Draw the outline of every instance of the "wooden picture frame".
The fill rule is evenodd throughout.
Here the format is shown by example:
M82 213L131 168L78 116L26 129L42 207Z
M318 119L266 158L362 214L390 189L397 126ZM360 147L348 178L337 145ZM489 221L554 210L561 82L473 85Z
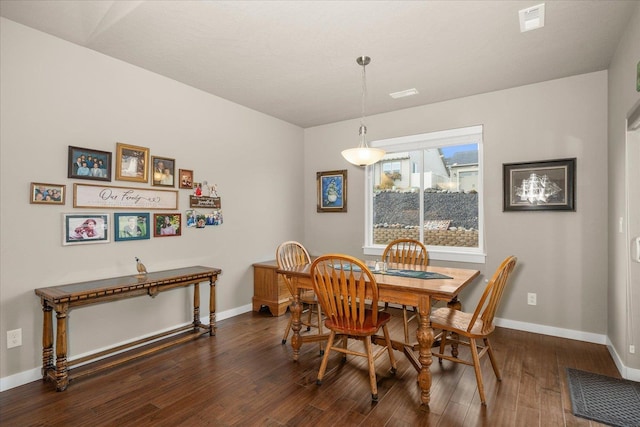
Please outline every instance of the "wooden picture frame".
M317 172L317 212L347 212L347 170L336 170L332 171Z
M149 179L149 148L131 145L121 143L116 143L116 180L148 183Z
M145 188L82 184L75 183L73 191L73 204L74 208L102 208L111 209L115 208L128 209L156 209L173 210L178 209L178 190L166 190Z
M61 205L65 205L66 189L66 185L42 183L31 182L30 187L30 203L35 204Z
M576 163L576 158L563 159L521 163L513 163L503 164L503 211L539 211L544 210L567 211L575 211Z
M154 237L163 237L180 236L181 234L182 223L181 218L182 215L179 213L163 213L159 214L154 214Z
M127 213L114 213L114 240L119 241L140 240L149 239L151 234L150 213L141 213L129 212Z
M68 146L68 178L105 181L111 181L112 157L112 153L88 148Z
M152 172L152 186L175 187L175 159L162 157L152 156L152 163L153 167Z
M88 213L76 214L69 214L65 213L63 216L63 227L62 246L82 244L105 243L110 242L109 233L109 214Z
M192 189L193 187L193 170L179 169L179 188L184 189Z

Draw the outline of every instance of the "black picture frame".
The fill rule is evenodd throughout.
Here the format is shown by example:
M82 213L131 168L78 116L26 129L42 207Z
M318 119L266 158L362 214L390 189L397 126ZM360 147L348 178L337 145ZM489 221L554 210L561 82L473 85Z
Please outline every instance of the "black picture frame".
M575 211L576 163L576 158L561 159L519 163L509 163L503 164L503 211L541 211L545 210L558 211Z
M93 180L104 181L111 181L112 157L112 153L93 149L73 146L68 146L68 178ZM83 170L86 165L87 173ZM85 162L85 166L81 165Z

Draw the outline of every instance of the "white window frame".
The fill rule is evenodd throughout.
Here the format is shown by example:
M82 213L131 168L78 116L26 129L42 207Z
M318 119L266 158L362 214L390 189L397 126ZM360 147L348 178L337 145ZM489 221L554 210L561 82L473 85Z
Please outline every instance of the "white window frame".
M483 176L483 125L462 128L428 133L380 140L370 142L370 146L384 149L388 151L412 151L438 147L445 145L458 145L474 143L478 143L478 248L460 247L427 246L429 253L429 258L433 260L449 261L485 264L486 258L484 239L484 212L483 201L484 197ZM364 188L365 200L365 241L363 249L365 255L381 256L386 246L373 243L373 202L372 191L374 179L373 175L374 165L366 167ZM420 196L420 205L423 206L424 199L422 190ZM423 222L423 209L421 209L419 221ZM423 229L419 236L423 241ZM424 168L419 164L420 170ZM420 174L422 180L424 174Z

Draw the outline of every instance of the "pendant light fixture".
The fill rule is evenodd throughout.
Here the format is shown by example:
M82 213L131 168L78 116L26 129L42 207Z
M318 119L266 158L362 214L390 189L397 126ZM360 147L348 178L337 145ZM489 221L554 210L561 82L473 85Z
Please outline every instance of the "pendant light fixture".
M366 138L366 127L364 123L365 111L366 85L366 66L371 62L371 58L367 56L361 56L356 59L356 61L362 68L362 98L361 102L362 112L359 130L359 143L358 147L342 151L342 156L349 162L358 166L367 166L375 163L382 159L385 154L385 150L374 148L370 148L367 143Z

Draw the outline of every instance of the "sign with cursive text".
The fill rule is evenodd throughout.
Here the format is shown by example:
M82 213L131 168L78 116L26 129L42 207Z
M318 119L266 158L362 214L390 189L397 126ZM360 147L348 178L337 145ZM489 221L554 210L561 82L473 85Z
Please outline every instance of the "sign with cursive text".
M178 190L166 190L148 189L129 187L121 187L79 184L74 184L74 198L73 203L75 208L116 208L139 209L178 209Z

